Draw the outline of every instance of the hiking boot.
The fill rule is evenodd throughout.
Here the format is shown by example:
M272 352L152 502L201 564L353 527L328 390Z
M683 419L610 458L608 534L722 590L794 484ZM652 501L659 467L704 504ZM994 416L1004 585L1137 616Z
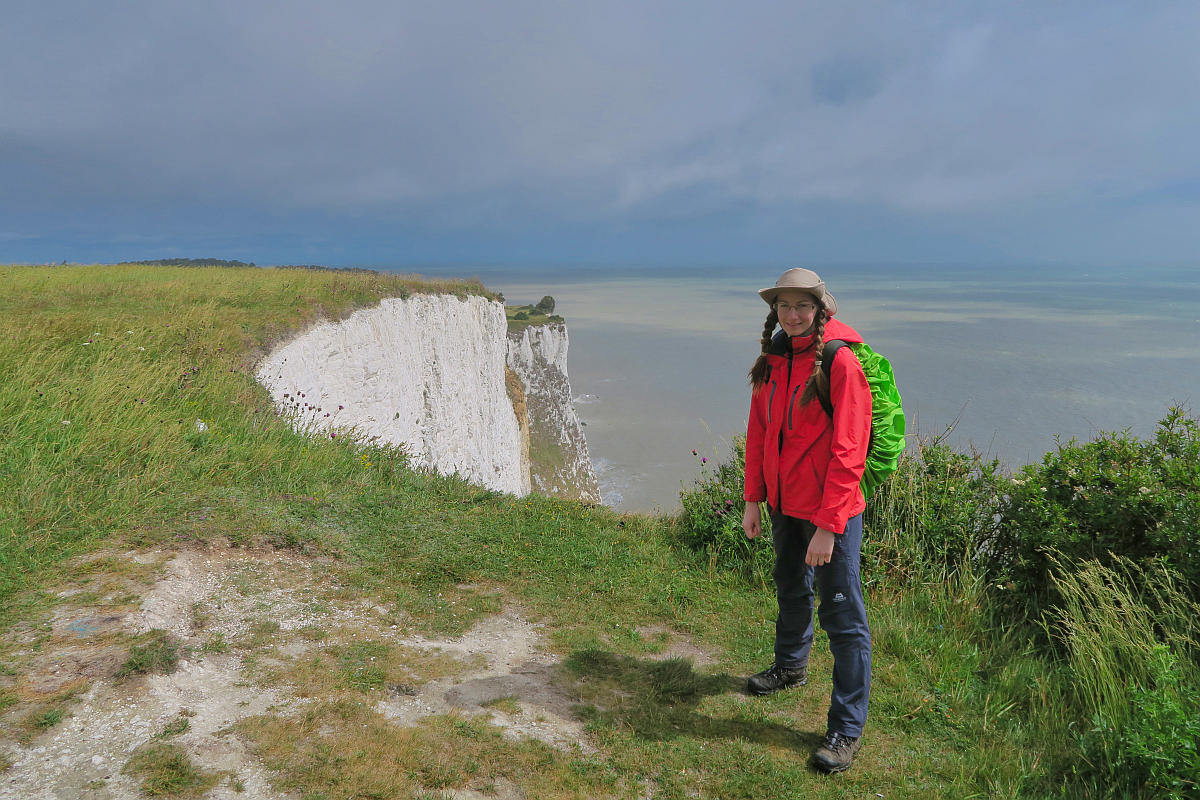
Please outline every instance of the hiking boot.
M860 747L860 738L847 736L836 732L827 732L820 746L814 753L812 759L813 765L824 772L837 773L847 770L852 765L853 757Z
M748 679L748 689L750 693L761 696L775 693L786 688L805 685L807 680L807 665L788 669L774 664L765 670L752 676Z

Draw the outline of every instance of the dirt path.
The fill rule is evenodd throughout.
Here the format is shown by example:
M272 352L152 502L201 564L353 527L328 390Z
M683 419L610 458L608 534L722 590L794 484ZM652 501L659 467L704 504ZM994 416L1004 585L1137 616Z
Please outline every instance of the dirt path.
M458 666L439 678L414 674L411 683L390 685L376 707L393 725L412 726L427 716L456 710L469 715L485 714L510 737L532 737L559 748L590 750L580 724L570 717L571 700L551 680L556 657L542 650L542 633L512 606L479 622L458 639L434 640L406 633L402 612L355 599L339 599L325 564L285 552L222 551L133 554L121 556L162 571L135 611L111 614L73 602L69 591L54 615L51 635L18 687L26 700L59 696L75 687L87 687L65 704L66 718L23 745L11 740L0 745L14 764L0 776L0 797L28 800L100 800L141 797L138 779L122 772L132 753L144 744L167 740L185 750L199 767L221 777L206 798L288 798L271 789L270 774L230 726L244 718L269 713L291 713L323 698L313 687L263 680L314 654L333 640L387 643ZM189 647L172 674L116 678L129 649L119 639L153 629L168 631ZM492 797L519 796L514 787L501 786ZM477 797L474 791L451 791L446 796ZM167 739L170 725L187 729Z

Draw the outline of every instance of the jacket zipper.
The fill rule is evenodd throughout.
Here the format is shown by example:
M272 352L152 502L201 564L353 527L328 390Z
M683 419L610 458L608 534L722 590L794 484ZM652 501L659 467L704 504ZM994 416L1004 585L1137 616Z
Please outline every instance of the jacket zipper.
M788 429L793 430L792 418L793 410L797 394L802 387L797 385L793 391L789 405L788 412Z
M787 355L788 368L786 385L790 385L793 362L793 353L789 351ZM778 436L778 452L780 456L782 456L784 433L782 424Z
M773 398L775 391L777 387L777 383L772 379L772 385L771 392L769 396L768 407L768 423L770 423L772 419L772 410Z

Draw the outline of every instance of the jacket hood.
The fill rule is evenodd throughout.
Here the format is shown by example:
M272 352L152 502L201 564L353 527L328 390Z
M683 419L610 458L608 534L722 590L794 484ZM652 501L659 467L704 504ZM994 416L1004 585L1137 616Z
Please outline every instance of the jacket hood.
M785 356L794 349L799 350L805 349L812 340L812 336L794 337L788 337L784 330L780 330L773 336L770 349L770 353L774 355ZM824 340L828 341L836 339L851 343L861 343L865 340L852 328L834 318L826 320Z

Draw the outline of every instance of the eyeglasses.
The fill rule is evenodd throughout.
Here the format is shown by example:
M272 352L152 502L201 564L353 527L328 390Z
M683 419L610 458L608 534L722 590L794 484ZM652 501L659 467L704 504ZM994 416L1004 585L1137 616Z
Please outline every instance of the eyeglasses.
M818 307L813 303L802 303L795 305L790 305L782 302L773 304L778 315L786 315L793 311L802 314L810 313Z

